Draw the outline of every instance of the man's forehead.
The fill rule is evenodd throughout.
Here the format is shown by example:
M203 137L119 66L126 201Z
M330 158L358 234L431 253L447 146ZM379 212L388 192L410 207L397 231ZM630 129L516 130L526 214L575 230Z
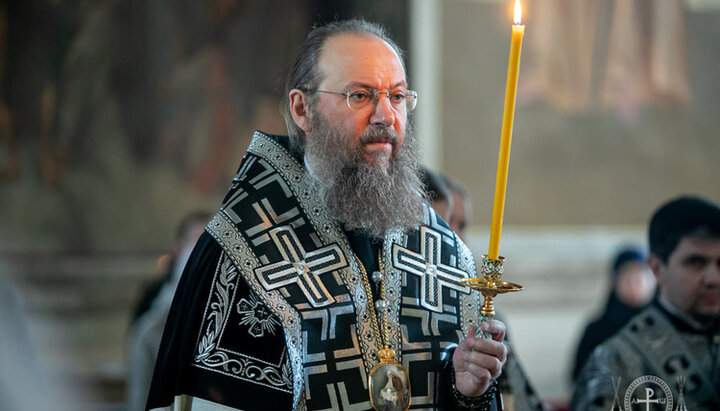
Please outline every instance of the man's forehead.
M683 255L699 253L708 253L720 255L720 237L705 235L691 235L682 237L673 253L676 254L683 254Z
M362 84L366 75L368 80L373 80L379 76L390 82L405 85L405 72L402 60L393 47L382 39L372 34L360 33L343 33L331 37L327 39L321 50L319 61L319 65L322 76L321 81L329 77L341 77L348 82Z
M387 53L387 57L393 57L399 61L401 60L394 48L387 42L381 38L369 33L341 33L328 37L323 46L323 52L330 51L346 55L354 52L357 57L363 58L370 54L375 54L379 52Z

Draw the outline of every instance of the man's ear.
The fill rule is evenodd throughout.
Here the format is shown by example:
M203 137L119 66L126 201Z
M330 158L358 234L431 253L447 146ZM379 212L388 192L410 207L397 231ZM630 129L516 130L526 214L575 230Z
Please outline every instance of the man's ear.
M652 271L659 286L662 282L662 277L661 273L664 266L665 265L661 258L655 254L650 253L647 259L647 263L649 267Z
M308 104L308 96L302 91L298 89L292 89L289 93L289 109L294 121L300 129L301 129L306 133L310 131L311 127L310 128L311 121Z

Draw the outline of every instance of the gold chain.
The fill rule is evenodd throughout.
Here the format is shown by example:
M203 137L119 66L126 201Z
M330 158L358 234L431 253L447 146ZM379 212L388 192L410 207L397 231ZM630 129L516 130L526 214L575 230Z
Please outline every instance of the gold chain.
M389 348L389 333L387 316L387 312L389 309L389 304L386 298L385 287L386 282L384 278L381 279L381 298L387 305L383 310L383 325L384 333L380 333L375 307L375 302L373 301L371 288L366 270L359 257L355 254L355 258L360 268L368 301L368 310L370 313L372 325L377 336L380 340L381 345L385 348ZM378 259L380 273L384 276L381 256L379 254Z

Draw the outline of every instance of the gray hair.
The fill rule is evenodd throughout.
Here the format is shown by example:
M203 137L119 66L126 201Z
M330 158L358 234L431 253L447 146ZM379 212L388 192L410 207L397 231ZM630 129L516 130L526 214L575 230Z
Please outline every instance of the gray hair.
M398 46L387 34L385 29L381 25L360 19L353 19L334 22L321 26L313 28L303 43L293 66L286 79L284 93L280 109L285 121L290 139L290 150L301 153L305 145L305 133L295 122L290 112L289 101L289 94L291 90L298 89L308 94L308 105L312 106L315 101L315 94L309 93L316 90L322 80L320 72L318 68L321 50L328 39L334 36L347 33L371 35L379 38L391 46L400 58L403 69L405 69L402 50Z

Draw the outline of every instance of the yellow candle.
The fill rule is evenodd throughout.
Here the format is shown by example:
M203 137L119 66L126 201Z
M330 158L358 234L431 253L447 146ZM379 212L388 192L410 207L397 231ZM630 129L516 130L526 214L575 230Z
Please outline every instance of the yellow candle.
M521 25L521 8L519 0L515 0L514 11L514 23L512 27L511 44L509 58L501 137L498 159L490 238L488 259L497 259L499 255L499 245L502 228L509 162L515 106L521 48L525 25Z

